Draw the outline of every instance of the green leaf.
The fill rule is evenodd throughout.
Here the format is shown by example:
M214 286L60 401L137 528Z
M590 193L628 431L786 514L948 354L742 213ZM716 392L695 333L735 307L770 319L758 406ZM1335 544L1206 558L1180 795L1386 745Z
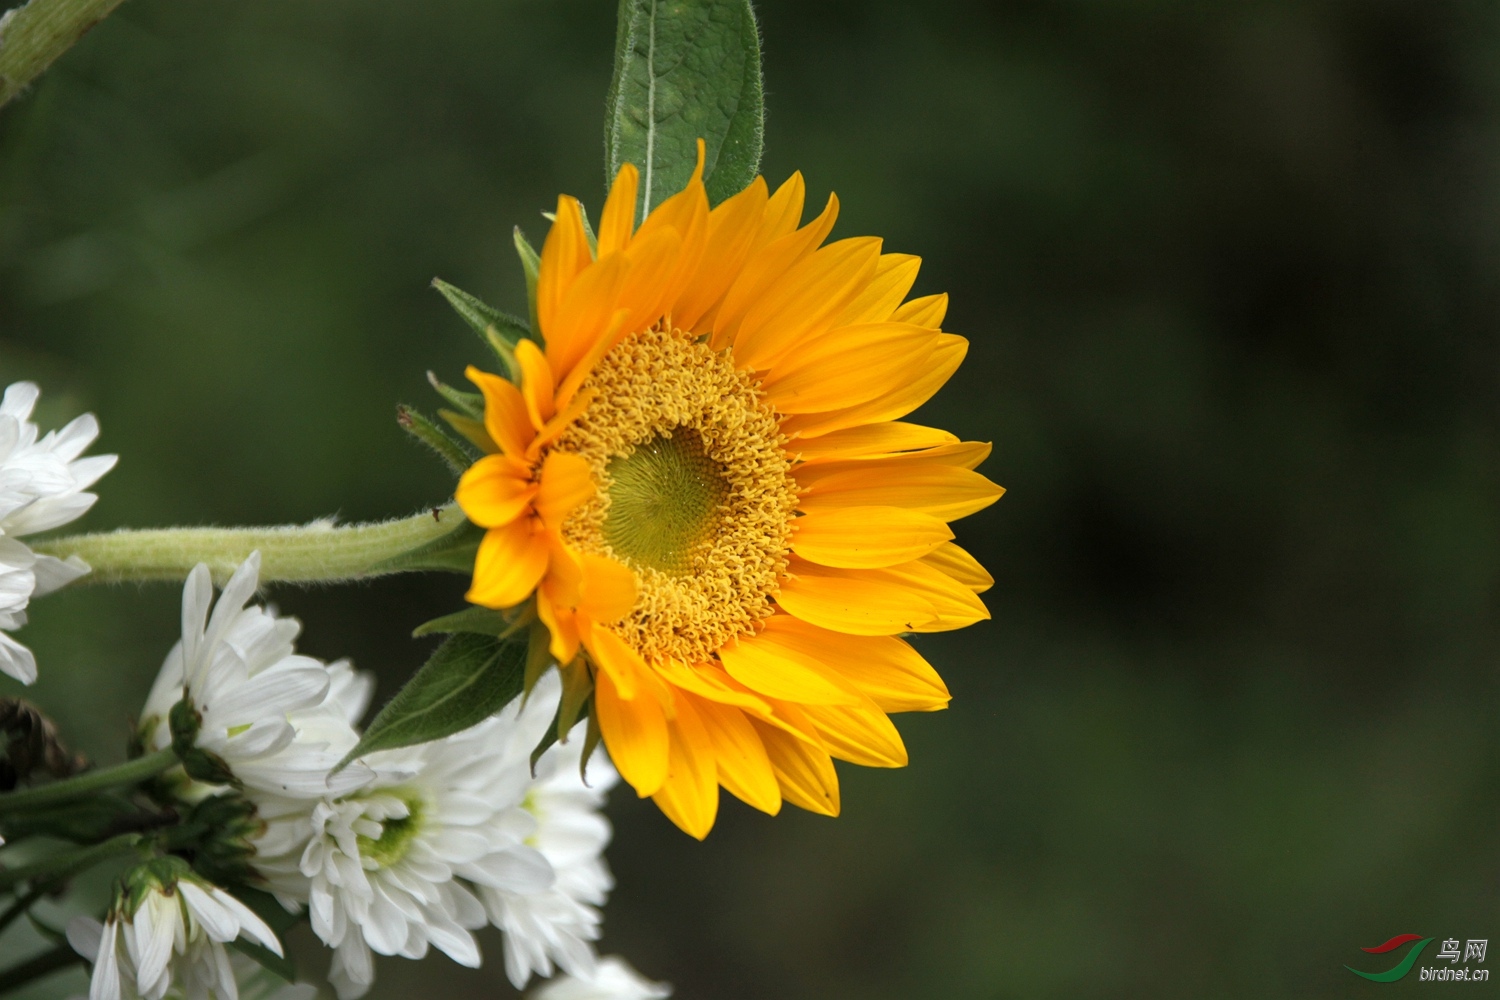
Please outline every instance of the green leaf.
M705 181L710 201L716 203L744 189L757 176L763 144L763 100L759 33L749 0L620 0L614 72L607 97L605 132L607 184L612 182L621 164L631 162L642 172L640 217L685 186L696 164L696 140L706 140Z
M436 633L474 633L500 638L507 638L528 625L533 619L528 605L525 613L508 615L500 611L477 606L465 608L461 611L431 620L418 626L412 633L414 638Z
M475 455L466 450L464 446L421 412L405 404L399 404L397 408L397 423L406 432L433 451L456 473L463 473L475 460Z
M527 288L529 313L531 328L535 333L539 343L543 338L539 323L537 305L537 286L540 262L539 254L526 239L519 226L513 228L513 241L522 265Z
M465 415L476 420L483 420L484 400L481 394L462 391L444 383L430 369L426 374L429 383L441 396Z
M460 633L446 640L424 665L377 715L354 750L341 762L340 767L367 753L429 742L468 729L497 712L522 691L526 644L470 633Z
M453 309L470 325L474 332L484 338L488 328L493 326L505 342L512 347L521 340L531 337L531 329L524 320L488 305L478 298L438 278L433 278L432 284L445 298Z

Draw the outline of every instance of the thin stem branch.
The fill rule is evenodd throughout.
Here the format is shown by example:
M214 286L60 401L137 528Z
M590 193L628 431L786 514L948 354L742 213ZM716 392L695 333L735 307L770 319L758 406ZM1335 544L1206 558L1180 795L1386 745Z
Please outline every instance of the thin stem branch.
M23 5L9 11L0 20L0 107L10 101L61 55L114 10L123 0L31 0Z
M40 978L84 961L83 957L76 953L67 942L61 942L51 950L24 962L0 974L0 994L7 993Z
M17 899L0 917L0 934L22 915L56 884L52 880L44 880L37 883L25 894Z
M120 835L96 845L56 853L17 867L0 871L0 891L8 891L22 882L43 879L50 882L60 881L110 858L133 851L145 839L139 834L129 833Z
M71 778L36 787L0 794L0 815L38 807L56 805L105 789L121 785L141 782L172 767L179 760L172 749L163 749L115 766L86 772Z
M251 528L178 528L120 531L62 537L34 544L35 551L63 558L77 555L93 568L79 583L181 581L199 561L208 565L218 583L224 582L252 551L261 551L261 582L341 582L398 572L435 569L464 571L471 567L477 536L457 506L450 504L401 519L384 522L336 526L323 520L306 525Z

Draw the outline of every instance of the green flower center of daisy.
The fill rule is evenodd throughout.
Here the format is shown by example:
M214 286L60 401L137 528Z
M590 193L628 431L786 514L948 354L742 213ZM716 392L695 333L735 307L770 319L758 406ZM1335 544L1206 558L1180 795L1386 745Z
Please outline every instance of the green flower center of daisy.
M387 868L399 862L405 855L421 829L424 803L416 797L404 799L409 809L408 816L382 820L382 831L378 839L362 835L357 838L361 856L373 860L381 868Z
M694 429L678 427L636 446L630 453L612 459L607 465L609 506L602 528L603 537L614 551L642 566L648 566L673 575L683 575L691 571L693 553L714 535L721 511L731 491L721 466L707 455L701 435Z

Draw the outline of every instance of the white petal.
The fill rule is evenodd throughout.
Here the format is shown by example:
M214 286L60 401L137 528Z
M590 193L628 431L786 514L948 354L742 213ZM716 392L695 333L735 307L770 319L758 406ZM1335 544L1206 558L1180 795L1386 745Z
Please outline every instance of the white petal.
M0 632L0 671L28 686L37 679L37 671L35 657L29 649L15 641L7 634Z
M78 916L69 921L66 927L67 940L75 952L92 963L97 961L104 925L94 918L83 916Z
M35 596L43 596L57 590L90 572L88 564L75 555L64 561L48 555L38 555L33 568L35 579Z

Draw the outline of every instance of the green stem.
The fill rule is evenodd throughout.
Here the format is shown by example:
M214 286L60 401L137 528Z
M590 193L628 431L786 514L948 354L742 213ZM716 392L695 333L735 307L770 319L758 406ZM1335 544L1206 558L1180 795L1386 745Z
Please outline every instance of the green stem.
M216 581L222 584L252 551L261 551L261 582L340 582L404 571L436 569L468 572L479 535L454 504L450 504L396 521L336 526L323 520L306 525L253 528L177 528L119 531L61 537L34 544L35 551L63 558L78 555L93 569L80 583L180 581L200 562L208 564Z
M121 4L122 0L32 0L10 11L0 19L0 106L9 102L63 53Z
M83 962L83 957L77 954L68 943L62 942L55 947L0 974L0 994L11 992L34 980Z
M0 891L8 891L20 883L44 878L48 881L60 881L114 856L130 853L145 839L141 834L126 833L96 845L56 853L26 864L0 871Z
M22 915L56 884L50 880L39 882L24 895L17 899L0 917L0 934L14 921Z
M115 786L141 782L170 768L178 762L177 754L170 749L162 749L116 766L87 772L71 778L32 788L0 794L0 815L43 806L51 806L69 801Z

